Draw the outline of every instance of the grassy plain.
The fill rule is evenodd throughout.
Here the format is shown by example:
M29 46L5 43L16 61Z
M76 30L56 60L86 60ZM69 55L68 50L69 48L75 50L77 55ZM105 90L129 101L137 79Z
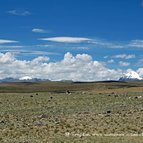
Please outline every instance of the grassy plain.
M143 82L104 82L82 83L47 82L40 83L1 83L0 86L0 143L75 143L81 142L90 143L143 143ZM65 94L66 90L70 90L71 94Z

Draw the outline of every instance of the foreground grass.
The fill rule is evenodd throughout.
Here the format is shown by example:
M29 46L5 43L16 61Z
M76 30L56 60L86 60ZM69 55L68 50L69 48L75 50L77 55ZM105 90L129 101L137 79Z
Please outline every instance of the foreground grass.
M57 84L54 88L54 92L51 92L51 87L49 92L33 92L23 93L0 93L0 142L5 143L30 143L69 142L80 142L113 143L117 142L124 143L141 143L143 138L142 136L143 130L143 93L141 87L123 88L116 88L112 84L109 90L106 86L101 89L97 90L94 84L90 84L90 86L86 88L91 90L84 91L81 85L79 90L71 85L69 87L73 90L72 94L68 95L60 91L64 91L64 89L55 91ZM63 84L59 86L64 87ZM134 136L138 134L138 137ZM124 134L121 136L119 135Z

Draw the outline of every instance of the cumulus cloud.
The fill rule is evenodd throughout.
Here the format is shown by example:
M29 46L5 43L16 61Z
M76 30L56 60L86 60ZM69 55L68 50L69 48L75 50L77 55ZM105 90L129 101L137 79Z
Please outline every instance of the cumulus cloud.
M55 42L68 43L78 43L90 41L92 39L80 37L52 37L50 38L42 38L39 40L43 40Z
M10 40L0 39L0 44L4 44L13 43L17 43L19 41Z
M13 9L15 10L11 10L6 13L8 13L12 15L21 16L27 16L32 14L28 11L26 10L17 9L19 10Z
M142 79L143 77L143 68L139 68L137 71L137 72Z
M39 33L47 33L47 31L43 29L39 28L34 28L33 27L32 32Z
M34 59L30 61L26 60L19 60L12 54L8 52L8 53L3 54L2 52L0 55L0 68L1 66L0 73L0 78L10 77L19 78L26 76L28 76L34 78L44 78L52 80L64 80L85 81L90 81L109 80L113 80L117 79L122 75L122 71L120 70L116 70L107 68L104 64L98 61L94 61L90 55L86 54L78 54L74 56L70 53L69 52L65 54L63 60L55 62L50 62L48 57L43 57L41 56Z
M14 55L11 53L8 52L5 54L0 53L0 63L4 64L13 62L15 59Z

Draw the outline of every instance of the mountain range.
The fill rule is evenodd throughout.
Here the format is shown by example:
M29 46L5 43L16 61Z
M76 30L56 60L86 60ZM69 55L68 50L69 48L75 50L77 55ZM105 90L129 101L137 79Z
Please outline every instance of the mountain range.
M19 78L20 79L10 77L2 79L0 79L0 83L9 82L36 82L47 81L51 81L49 79L45 79L33 78L26 76L25 77Z
M18 79L18 78L7 77L9 78L0 79L0 83L9 82L40 82L45 81L49 81L51 80L47 79L34 78L27 76L25 76ZM137 72L130 70L131 71L126 71L128 72L124 73L122 77L121 77L117 80L115 81L139 81L143 80L143 78L141 78ZM60 80L63 82L74 82L71 80Z

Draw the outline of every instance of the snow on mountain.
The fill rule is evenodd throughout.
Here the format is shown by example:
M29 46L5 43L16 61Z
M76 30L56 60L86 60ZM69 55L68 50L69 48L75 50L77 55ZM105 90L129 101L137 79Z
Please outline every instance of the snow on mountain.
M2 79L0 79L0 83L2 83L9 82L7 83L12 82L51 82L49 81L51 80L47 79L33 78L29 76L24 76L18 79L19 78L16 78L9 77Z
M19 80L32 80L32 78L28 76L24 76L24 77L19 78Z
M137 72L136 72L132 70L128 70L119 80L120 81L124 81L137 80L142 80L142 79Z

